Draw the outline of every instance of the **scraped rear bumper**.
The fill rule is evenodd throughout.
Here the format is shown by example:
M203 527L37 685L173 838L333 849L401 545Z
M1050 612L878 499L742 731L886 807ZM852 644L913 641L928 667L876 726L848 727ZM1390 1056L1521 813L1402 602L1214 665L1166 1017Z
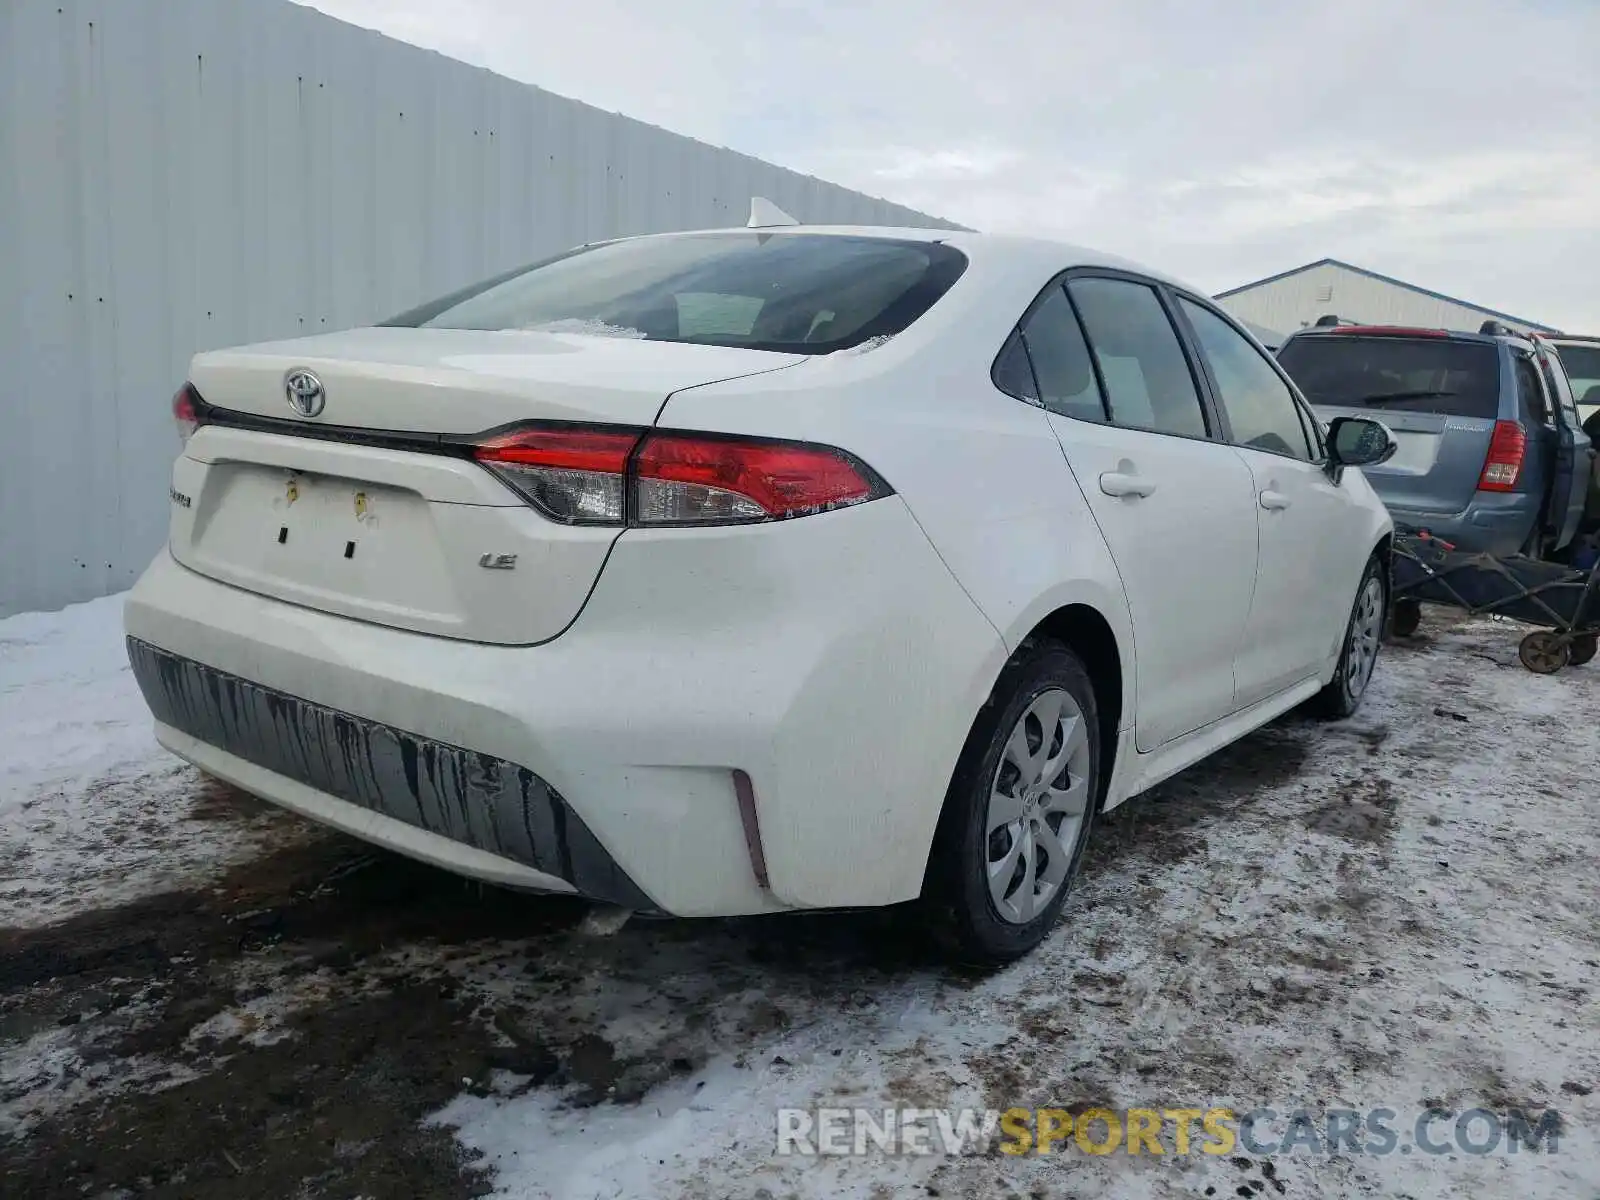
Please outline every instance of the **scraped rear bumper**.
M265 789L283 804L305 815L440 865L511 886L576 893L636 910L652 910L653 903L616 864L565 799L533 771L512 762L431 739L270 689L129 637L127 646L133 671L168 748L248 790ZM482 855L462 855L462 847Z

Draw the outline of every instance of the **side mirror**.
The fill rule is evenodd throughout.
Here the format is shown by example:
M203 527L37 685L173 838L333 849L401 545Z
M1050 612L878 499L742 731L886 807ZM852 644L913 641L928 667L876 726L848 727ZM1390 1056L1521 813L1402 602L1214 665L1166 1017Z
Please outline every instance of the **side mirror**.
M1398 448L1391 431L1381 422L1367 418L1353 417L1341 417L1333 420L1328 427L1328 441L1331 465L1338 467L1358 467L1382 464L1393 457Z

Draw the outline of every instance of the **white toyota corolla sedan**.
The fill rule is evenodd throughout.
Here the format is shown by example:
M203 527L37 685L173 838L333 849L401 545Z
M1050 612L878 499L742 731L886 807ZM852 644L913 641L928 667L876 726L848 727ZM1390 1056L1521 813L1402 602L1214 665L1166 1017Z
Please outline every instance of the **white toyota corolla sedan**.
M1126 262L1043 240L927 230L789 226L636 237L590 245L468 288L368 329L200 354L173 407L186 443L171 476L171 539L126 603L129 656L165 747L247 792L400 853L500 885L579 895L649 913L704 917L924 900L941 934L967 959L1005 961L1040 941L1062 908L1096 812L1125 800L1306 700L1337 718L1361 702L1383 634L1391 521L1357 467L1393 453L1385 427L1363 419L1321 427L1270 355L1198 290Z

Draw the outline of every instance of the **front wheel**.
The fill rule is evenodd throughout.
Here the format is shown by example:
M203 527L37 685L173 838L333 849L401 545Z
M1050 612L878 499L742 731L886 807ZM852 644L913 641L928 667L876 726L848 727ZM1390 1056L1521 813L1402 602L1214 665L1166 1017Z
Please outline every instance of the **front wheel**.
M1379 560L1375 557L1368 561L1351 613L1337 667L1332 681L1313 698L1310 706L1317 715L1330 719L1343 719L1353 715L1362 702L1372 675L1383 636L1386 604L1386 589Z
M1042 941L1055 923L1075 877L1092 825L1100 771L1099 726L1094 690L1081 660L1062 643L1041 640L1026 647L1007 665L969 735L947 795L930 864L926 897L937 931L950 950L963 961L993 967L1018 958Z
M1574 638L1569 649L1569 666L1582 666L1593 660L1600 649L1600 638L1593 634L1586 634Z

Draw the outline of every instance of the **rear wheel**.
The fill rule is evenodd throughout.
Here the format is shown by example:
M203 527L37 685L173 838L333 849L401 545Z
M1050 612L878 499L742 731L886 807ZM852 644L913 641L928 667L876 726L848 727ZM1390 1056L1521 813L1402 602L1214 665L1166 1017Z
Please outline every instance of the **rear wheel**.
M1569 663L1573 666L1585 665L1594 659L1600 646L1600 636L1590 634L1580 636L1574 639L1570 646Z
M1384 632L1384 616L1386 609L1386 589L1379 560L1375 557L1368 561L1352 610L1338 664L1332 681L1312 699L1310 707L1319 715L1329 719L1341 719L1351 716L1359 708L1371 678Z
M1519 659L1524 667L1530 671L1541 674L1552 674L1560 671L1572 661L1573 644L1563 640L1559 635L1544 631L1529 634L1522 639L1518 648Z
M957 958L982 965L998 965L1021 956L1039 943L1055 923L1075 877L1092 824L1100 769L1098 716L1093 688L1081 660L1060 642L1040 641L1025 648L1006 668L968 738L948 792L930 865L926 899L933 912L937 932Z

